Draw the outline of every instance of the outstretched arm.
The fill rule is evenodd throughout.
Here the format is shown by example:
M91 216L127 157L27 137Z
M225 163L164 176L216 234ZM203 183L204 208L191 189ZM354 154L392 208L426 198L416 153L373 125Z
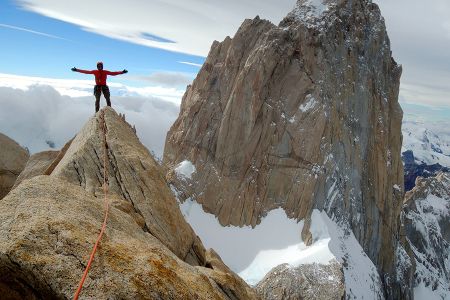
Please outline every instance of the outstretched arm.
M74 67L71 69L71 70L75 72L78 72L86 74L94 74L94 70L91 71L87 70L78 69Z
M105 70L106 74L109 75L115 76L118 75L127 73L129 72L125 69L122 71L118 71L114 72Z

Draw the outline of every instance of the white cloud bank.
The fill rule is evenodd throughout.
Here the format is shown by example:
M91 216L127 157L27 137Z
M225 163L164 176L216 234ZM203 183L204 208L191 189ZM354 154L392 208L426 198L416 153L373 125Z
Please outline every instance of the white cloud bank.
M7 87L11 87L16 89L27 90L30 86L37 85L46 85L51 86L62 95L73 97L91 96L93 93L93 87L95 83L93 77L88 80L58 79L15 75L0 73L0 86ZM156 97L173 103L179 105L185 90L177 88L170 80L171 72L161 72L153 77L160 80L161 85L152 86L136 87L129 86L109 80L107 85L110 87L112 95L143 97ZM175 78L177 84L184 79L184 84L189 82L186 74L184 77ZM156 79L153 83L158 83ZM170 75L165 75L167 73Z
M87 80L67 80L14 76L0 74L0 131L15 140L33 153L49 149L48 141L54 142L56 148L60 148L81 129L84 124L94 112L94 98L92 94L92 82ZM161 158L163 150L166 133L178 115L182 92L177 90L158 87L138 88L128 87L121 84L109 84L113 92L112 101L113 108L118 112L124 113L128 122L136 126L138 136L145 146ZM103 96L100 104L105 105Z
M53 0L18 0L19 5L28 10L53 18L80 26L85 30L113 38L147 46L196 55L205 56L214 40L222 40L228 35L233 35L239 26L245 18L253 18L257 15L278 23L294 6L295 0L260 0L256 2L252 0L231 0L227 1L215 0L204 1L200 0L181 1L175 0L148 1L134 0L125 1L115 0L101 0L95 1L83 0L73 1L67 6L67 1Z

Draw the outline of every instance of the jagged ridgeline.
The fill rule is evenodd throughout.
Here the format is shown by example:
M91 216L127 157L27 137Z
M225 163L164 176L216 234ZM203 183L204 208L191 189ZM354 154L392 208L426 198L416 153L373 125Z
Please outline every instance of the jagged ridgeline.
M323 210L334 220L352 231L364 250L377 267L383 284L385 297L400 299L411 297L411 267L404 267L398 272L398 253L405 253L400 236L400 215L403 197L403 168L400 156L402 137L401 130L402 110L398 102L398 97L401 68L392 57L384 20L377 5L366 0L308 1L299 0L295 8L278 26L257 17L252 20L245 20L233 38L227 38L222 42L214 42L205 63L196 78L183 97L180 114L167 135L163 163L172 168L185 159L191 161L197 170L189 184L184 185L173 178L185 197L194 197L206 211L215 214L223 225L257 225L266 212L281 206L291 218L308 220L313 209ZM301 236L308 237L308 226L305 226Z

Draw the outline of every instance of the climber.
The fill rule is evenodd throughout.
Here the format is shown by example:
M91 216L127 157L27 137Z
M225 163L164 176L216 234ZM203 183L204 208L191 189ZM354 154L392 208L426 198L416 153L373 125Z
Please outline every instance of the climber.
M114 72L106 70L103 70L103 62L97 62L97 70L90 70L92 71L86 70L78 69L74 67L71 70L75 72L78 72L86 74L92 74L95 76L95 80L96 84L94 88L94 95L96 99L95 106L96 113L97 111L98 113L100 104L100 99L102 92L106 100L108 106L111 106L110 96L110 92L108 87L106 83L107 75L111 75L113 76L127 73L128 71L125 69L121 71Z

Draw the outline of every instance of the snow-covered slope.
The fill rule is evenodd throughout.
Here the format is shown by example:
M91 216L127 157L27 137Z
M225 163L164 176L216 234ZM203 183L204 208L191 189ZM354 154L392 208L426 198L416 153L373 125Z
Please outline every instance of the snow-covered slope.
M403 222L405 226L407 238L414 256L416 268L414 276L415 280L415 286L414 291L416 299L450 299L450 174L440 173L438 176L425 179L423 178L419 179L416 187L411 191L406 194L403 218Z
M343 265L343 270L345 282L346 295L358 299L373 299L382 298L383 293L379 276L375 266L365 253L351 231L331 220L324 211L314 210L311 217L311 231L313 238L313 244L307 247L303 242L280 250L263 250L259 252L248 268L238 274L249 283L254 285L269 271L276 266L286 263L291 267L296 267L305 264L310 264L314 263L323 264L328 264L335 259Z
M195 200L190 199L180 204L181 210L186 219L197 233L207 248L213 248L230 268L241 276L248 284L255 285L261 281L266 274L274 268L285 263L292 269L301 265L316 263L326 265L337 261L341 264L344 276L346 294L357 299L382 299L383 295L380 278L375 266L362 249L352 232L346 225L336 224L324 211L314 210L311 217L310 231L312 235L312 244L308 246L301 240L301 233L305 221L298 222L289 218L281 208L270 211L254 229L249 226L239 227L231 226L223 227L214 215L205 212ZM174 187L173 191L178 194Z

